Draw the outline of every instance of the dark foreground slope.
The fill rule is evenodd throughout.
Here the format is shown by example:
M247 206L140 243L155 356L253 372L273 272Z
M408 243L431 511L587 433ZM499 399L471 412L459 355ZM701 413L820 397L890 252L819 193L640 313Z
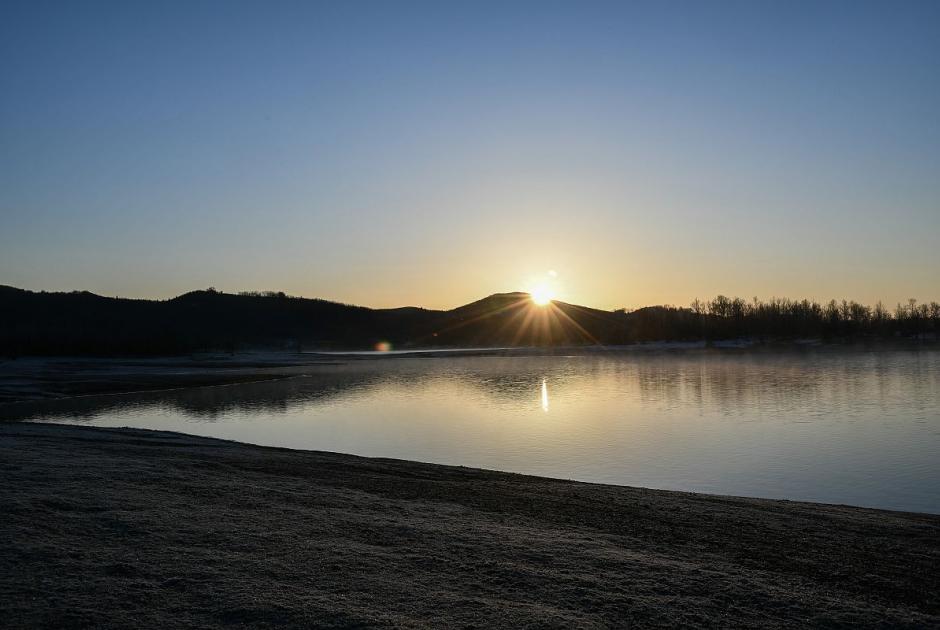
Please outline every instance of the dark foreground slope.
M475 470L311 452L277 450L166 433L47 425L0 424L0 603L0 627L164 627L365 626L502 627L745 626L779 627L836 625L926 627L940 624L940 517L798 503L709 496L583 484Z

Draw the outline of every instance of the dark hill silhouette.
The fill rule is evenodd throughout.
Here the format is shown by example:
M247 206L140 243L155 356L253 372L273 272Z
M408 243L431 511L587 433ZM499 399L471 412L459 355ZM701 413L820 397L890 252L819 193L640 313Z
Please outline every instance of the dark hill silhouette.
M439 328L435 333L439 342L448 345L460 344L518 346L608 344L627 342L628 318L626 314L588 308L555 301L544 307L535 306L526 292L497 294L444 313L436 323Z
M527 293L501 293L445 312L414 307L374 309L317 299L300 298L274 292L229 294L210 289L190 292L168 300L110 298L83 291L67 293L35 292L0 285L0 354L7 356L36 355L111 355L130 354L167 355L199 351L256 348L301 349L362 349L386 341L399 348L590 345L616 345L640 341L718 339L747 336L772 337L935 336L940 327L940 304L900 306L892 314L879 305L873 309L851 302L821 304L805 301L776 300L766 303L721 297L706 303L694 302L692 308L649 307L633 311L606 311L555 301L543 308L534 304Z

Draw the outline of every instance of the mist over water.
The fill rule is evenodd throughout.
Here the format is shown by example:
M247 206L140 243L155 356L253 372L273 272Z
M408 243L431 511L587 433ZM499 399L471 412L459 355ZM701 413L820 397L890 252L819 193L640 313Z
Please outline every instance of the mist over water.
M774 353L728 352L657 353L559 357L478 357L358 359L341 365L312 367L309 375L273 382L118 396L96 397L18 406L17 419L170 430L268 445L487 468L585 481L723 494L793 499L940 513L940 351L852 351L810 350Z

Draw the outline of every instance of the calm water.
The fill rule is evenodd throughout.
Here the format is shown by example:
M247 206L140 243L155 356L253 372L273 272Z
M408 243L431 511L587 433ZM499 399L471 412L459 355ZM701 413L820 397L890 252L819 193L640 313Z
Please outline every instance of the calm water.
M725 494L798 499L940 513L940 351L864 352L807 351L788 353L689 353L559 357L470 357L355 360L346 365L312 368L310 375L279 382L45 403L22 414L33 420L164 429L263 444L472 466L588 481Z

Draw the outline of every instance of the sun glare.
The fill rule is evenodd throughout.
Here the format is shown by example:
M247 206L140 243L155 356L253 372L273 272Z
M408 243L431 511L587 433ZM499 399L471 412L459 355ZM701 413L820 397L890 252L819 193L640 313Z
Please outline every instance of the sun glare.
M547 305L554 299L555 295L553 291L548 287L544 285L532 289L530 294L532 300L536 305L543 306Z

